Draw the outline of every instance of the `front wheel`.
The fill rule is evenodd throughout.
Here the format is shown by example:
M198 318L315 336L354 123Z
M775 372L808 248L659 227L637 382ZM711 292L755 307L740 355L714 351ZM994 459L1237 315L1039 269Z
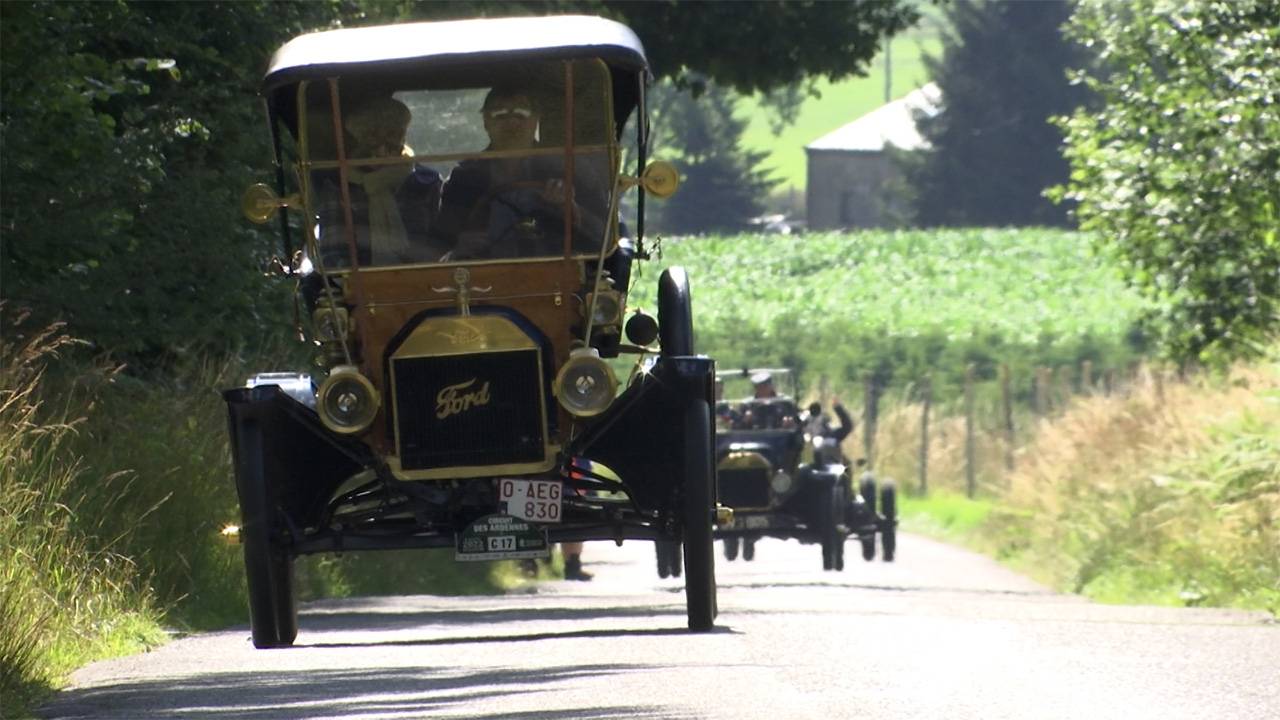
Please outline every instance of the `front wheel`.
M897 523L896 500L896 489L892 481L886 480L880 488L880 510L881 514L880 525L882 556L885 562L893 562L896 548L896 527Z
M724 539L723 544L723 553L726 560L733 561L737 559L739 552L740 541L739 538L734 537Z
M714 506L709 407L701 400L693 400L685 410L685 425L684 531L683 535L687 610L689 629L700 632L710 630L713 626L716 613L716 588L714 572L714 546L712 522Z
M264 463L261 431L255 422L249 421L240 426L236 459L242 522L241 536L245 564L252 640L255 647L261 649L292 646L297 634L297 605L293 587L294 559L273 540L271 503Z
M686 404L683 416L683 529L685 585L689 628L696 632L708 631L713 627L716 611L716 589L714 571L713 515L715 500L712 431L709 405L704 398L694 398ZM680 267L670 267L659 278L658 305L660 347L662 356L689 356L694 354L694 343L690 289L686 272Z
M655 550L658 578L665 579L671 576L670 558L670 554L666 546L671 545L671 541L655 541Z
M842 479L838 479L832 486L823 516L823 521L820 530L824 570L843 570L843 554L844 534L841 528L841 522L844 518L847 502L844 485Z

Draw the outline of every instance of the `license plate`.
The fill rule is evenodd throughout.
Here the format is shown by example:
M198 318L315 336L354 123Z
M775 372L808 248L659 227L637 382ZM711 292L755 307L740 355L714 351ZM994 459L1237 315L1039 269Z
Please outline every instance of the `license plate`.
M499 484L499 498L500 510L504 508L507 514L514 517L535 522L548 523L557 523L561 522L562 498L562 482L557 480L500 479Z
M763 529L770 526L770 520L768 515L757 515L737 514L734 518L732 524L727 527L730 529Z

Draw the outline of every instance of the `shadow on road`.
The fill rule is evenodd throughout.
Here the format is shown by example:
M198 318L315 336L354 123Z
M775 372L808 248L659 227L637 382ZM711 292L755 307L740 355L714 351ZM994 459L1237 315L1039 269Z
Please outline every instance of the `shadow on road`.
M533 669L509 668L461 675L442 668L417 667L371 670L316 670L261 673L222 673L203 675L193 681L169 678L146 682L124 683L63 692L55 702L40 709L40 718L106 717L117 718L175 718L300 720L305 719L381 717L420 717L429 714L449 713L451 709L485 707L487 702L504 696L553 691L579 677L664 670L654 665L603 664L583 666L561 666ZM588 707L487 715L467 714L472 718L494 718L603 720L609 718L683 718L694 717L660 705L609 705L601 703Z
M1027 590L975 588L916 585L880 585L807 580L803 581L775 581L762 580L751 582L729 582L717 581L718 590L739 589L753 589L824 588L894 592L965 594L984 596L1058 597L1060 595L1050 590Z
M433 646L465 644L517 642L558 639L632 637L647 636L678 636L689 635L689 630L682 628L664 628L660 629L604 629L558 632L546 632L521 634L473 636L441 638L393 640L373 640L361 642L330 642L298 643L295 647L335 648L348 647L403 646ZM731 633L730 629L716 627L712 633Z
M539 607L517 606L471 610L454 610L438 609L407 612L403 606L390 605L383 607L364 605L343 608L330 602L304 609L299 622L307 630L325 631L371 629L386 630L423 627L485 624L489 625L533 621L568 621L579 622L591 619L651 617L666 616L684 618L686 613L683 607L659 608L648 606L577 607Z

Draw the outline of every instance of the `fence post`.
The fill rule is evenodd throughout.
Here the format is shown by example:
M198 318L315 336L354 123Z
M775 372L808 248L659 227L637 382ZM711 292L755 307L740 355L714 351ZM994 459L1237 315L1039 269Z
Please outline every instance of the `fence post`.
M971 498L975 497L976 484L975 449L974 384L974 365L970 364L966 366L964 380L965 426L966 488L967 497Z
M878 408L878 394L874 376L868 372L864 377L864 455L869 468L874 468L874 450Z
M1072 366L1068 365L1058 366L1056 371L1055 384L1055 398L1054 403L1057 408L1066 408L1070 403L1072 396Z
M1011 388L1011 373L1008 365L1003 363L1000 366L1000 381L1003 427L1005 432L1006 446L1005 462L1007 470L1014 470L1014 458L1015 430L1013 419Z
M1049 387L1051 380L1051 369L1042 366L1035 369L1035 410L1038 415L1047 415L1049 411Z
M1093 386L1093 369L1091 360L1086 359L1082 363L1081 369L1080 388L1081 394L1092 394Z
M927 477L928 473L929 439L929 418L932 400L931 379L927 374L923 379L921 384L922 402L921 425L921 439L919 465L919 491L921 496L927 495L928 483Z

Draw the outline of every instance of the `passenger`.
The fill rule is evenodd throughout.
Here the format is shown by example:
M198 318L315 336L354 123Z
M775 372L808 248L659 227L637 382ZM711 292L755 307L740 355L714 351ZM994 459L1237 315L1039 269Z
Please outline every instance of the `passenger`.
M717 429L723 430L737 428L740 419L737 412L728 401L724 401L724 379L716 378L715 383L715 419Z
M362 264L384 265L437 260L444 250L430 246L429 231L438 212L442 184L440 175L428 167L418 165L408 168L403 163L347 167L346 173L358 262ZM404 104L390 97L380 97L363 104L346 117L345 126L351 141L346 156L356 159L392 158L413 155L404 143L411 116ZM346 221L338 169L317 171L318 220L323 257L328 266L347 267L350 261L345 231Z
M453 246L450 259L542 256L559 254L563 244L566 195L562 158L555 156L518 156L465 160L452 171L444 188L437 232L444 242ZM530 95L521 89L495 86L487 95L481 110L485 129L490 141L485 151L518 151L536 147L540 116ZM599 203L585 202L590 183L576 182L574 204L575 244L579 237L598 248L604 230L603 213L592 210ZM584 160L582 168L574 167L578 181L592 174Z
M823 412L820 403L814 402L809 406L805 429L812 437L821 439L819 458L821 462L849 464L841 448L843 442L854 430L854 421L838 397L832 399L832 409L840 424L833 427L829 418Z

